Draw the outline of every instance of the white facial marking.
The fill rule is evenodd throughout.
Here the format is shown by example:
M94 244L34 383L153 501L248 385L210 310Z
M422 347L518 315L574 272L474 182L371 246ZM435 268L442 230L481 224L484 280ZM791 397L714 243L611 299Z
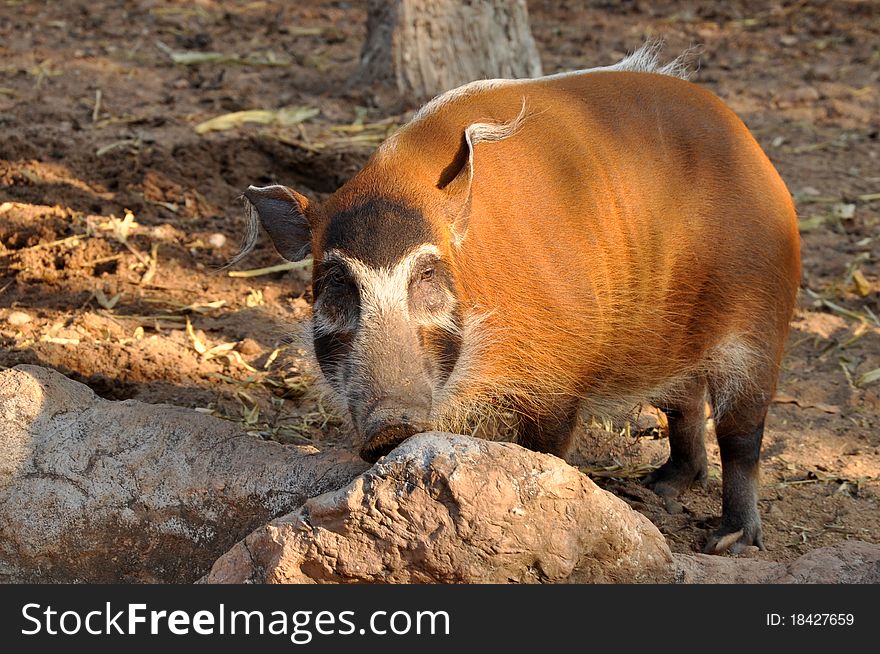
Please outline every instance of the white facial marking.
M422 312L411 315L409 305L409 287L415 265L419 259L425 255L441 256L438 248L430 243L424 243L412 249L392 268L374 268L354 257L349 256L338 250L329 250L324 256L323 261L335 260L345 264L360 292L360 322L365 325L379 325L393 315L423 326L437 326L454 333L456 329L453 313L454 302L448 303L450 310L437 314L426 315ZM319 334L337 331L354 331L356 324L339 325L326 317L320 297L315 305L314 318L314 331ZM454 299L450 293L448 299Z

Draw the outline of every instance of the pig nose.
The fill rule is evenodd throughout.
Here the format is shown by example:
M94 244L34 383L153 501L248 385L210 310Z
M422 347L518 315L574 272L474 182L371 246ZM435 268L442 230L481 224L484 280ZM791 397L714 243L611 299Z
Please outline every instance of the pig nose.
M412 435L430 430L430 426L427 420L415 417L414 411L386 409L377 409L368 418L364 431L365 441L359 453L362 459L372 464L383 456L387 454Z

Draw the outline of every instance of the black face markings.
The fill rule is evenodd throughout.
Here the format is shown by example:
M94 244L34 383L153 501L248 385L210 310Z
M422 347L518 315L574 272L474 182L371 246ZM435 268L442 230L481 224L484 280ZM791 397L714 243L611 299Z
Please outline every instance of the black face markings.
M352 331L358 320L360 312L360 294L356 283L344 264L337 260L315 262L315 272L313 282L313 291L315 299L316 311L320 313L319 330L323 332L332 326L331 331Z
M326 379L330 380L335 378L340 364L351 351L352 337L351 333L332 333L324 335L316 336L314 340L315 356Z
M313 331L315 355L326 379L346 401L353 417L362 413L362 388L379 395L398 392L396 376L405 375L407 388L418 382L416 392L427 393L429 405L431 388L444 384L455 366L461 351L461 320L456 307L455 284L451 266L442 258L429 222L419 211L381 199L370 199L351 209L333 214L322 233L314 266L313 288L314 298ZM411 372L392 370L401 366ZM378 387L379 380L389 388Z
M427 374L439 385L444 384L449 378L459 358L463 341L460 336L439 328L429 327L424 327L419 329L419 341L426 355L424 362Z
M380 198L367 200L353 208L331 216L320 251L326 252L335 249L372 267L393 267L409 250L421 244L436 241L430 224L420 211Z

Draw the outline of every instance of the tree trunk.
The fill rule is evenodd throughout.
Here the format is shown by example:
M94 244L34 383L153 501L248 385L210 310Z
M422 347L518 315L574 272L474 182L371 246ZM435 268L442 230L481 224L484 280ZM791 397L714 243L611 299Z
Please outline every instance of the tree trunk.
M489 78L527 78L541 75L540 59L529 27L526 0L368 0L367 39L361 55L361 65L355 79L360 83L390 87L406 102L422 102L450 89L471 81Z

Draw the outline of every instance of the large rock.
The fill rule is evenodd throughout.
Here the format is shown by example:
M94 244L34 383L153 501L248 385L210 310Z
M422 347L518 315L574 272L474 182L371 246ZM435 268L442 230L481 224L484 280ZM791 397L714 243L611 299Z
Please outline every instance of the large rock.
M797 583L826 584L845 583L880 584L880 545L857 541L848 541L836 545L811 551L788 563L783 563L703 555L675 555L676 574L674 579L679 583L757 583L782 584Z
M20 366L0 373L0 581L185 582L200 578L218 556L256 527L301 505L308 498L346 484L368 466L352 455L340 452L318 453L312 448L285 446L245 435L238 425L177 407L101 400L88 388L53 371L32 366Z
M420 582L630 582L671 578L672 556L663 537L650 521L558 458L528 451L514 444L489 442L450 434L430 433L414 436L344 488L308 500L301 508L254 531L217 561L204 581L211 583Z
M581 582L776 583L880 583L880 546L854 541L814 551L788 563L699 555L672 555L654 525L561 460L512 445L437 433L414 436L371 469L351 454L285 446L246 436L236 425L177 407L103 401L86 387L44 368L23 366L0 373L0 581L192 581L205 573L208 582Z

